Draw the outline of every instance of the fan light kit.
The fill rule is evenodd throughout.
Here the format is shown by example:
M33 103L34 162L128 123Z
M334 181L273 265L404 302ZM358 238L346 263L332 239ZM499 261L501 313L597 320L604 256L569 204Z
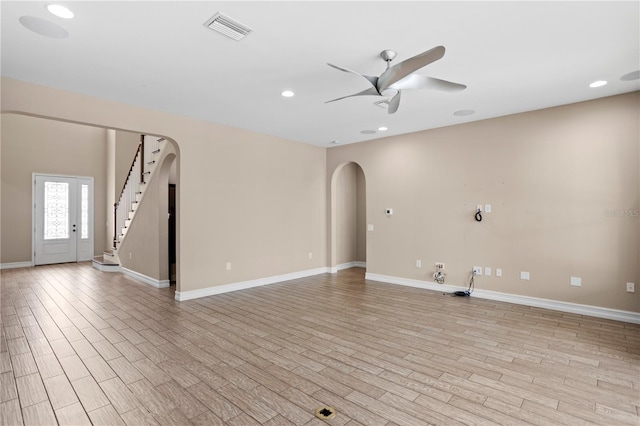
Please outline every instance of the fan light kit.
M352 70L328 63L327 65L341 71L354 74L367 80L371 87L354 94L327 101L327 103L357 96L375 96L392 97L387 100L376 102L376 105L383 107L383 103L388 104L388 113L393 115L398 109L402 90L419 89L431 89L452 92L464 90L467 86L460 84L416 74L414 72L444 57L445 50L444 46L438 46L391 66L391 62L398 54L392 50L383 50L379 56L386 62L387 68L379 77L364 75Z

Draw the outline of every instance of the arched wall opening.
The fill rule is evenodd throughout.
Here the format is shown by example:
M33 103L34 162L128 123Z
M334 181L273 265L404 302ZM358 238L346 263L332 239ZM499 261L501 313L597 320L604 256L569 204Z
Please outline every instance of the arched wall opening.
M139 135L151 133L128 129L116 129L99 124L68 120L37 114L31 114L18 111L2 112L2 137L3 163L9 162L19 173L5 182L4 172L2 186L12 189L3 192L3 226L10 230L3 234L0 264L10 267L27 266L28 261L31 251L31 237L27 241L23 235L30 231L31 223L12 223L8 218L31 218L30 204L23 200L31 197L31 182L20 177L20 173L31 175L32 171L60 174L69 173L95 177L100 186L95 188L95 197L101 197L94 204L96 213L94 227L97 235L94 255L111 248L113 243L113 204L119 190L114 171L116 158L113 152L115 145L115 134L121 132ZM160 172L165 175L164 179L180 187L180 151L178 143L173 139L159 134L170 144L173 152L162 163ZM180 241L180 225L176 222L176 290L180 290L179 265ZM90 162L73 149L79 148L84 152L92 152ZM179 218L180 199L178 189L176 200L176 214ZM58 149L72 150L68 155ZM92 142L82 143L88 136ZM47 160L38 162L41 156ZM163 199L167 200L165 184L165 191ZM7 167L6 172L13 170ZM19 184L13 183L16 178ZM167 250L161 246L159 250Z
M366 197L366 178L362 168L357 162L345 162L336 167L331 177L331 219L330 266L332 272L353 267L366 267L367 251Z

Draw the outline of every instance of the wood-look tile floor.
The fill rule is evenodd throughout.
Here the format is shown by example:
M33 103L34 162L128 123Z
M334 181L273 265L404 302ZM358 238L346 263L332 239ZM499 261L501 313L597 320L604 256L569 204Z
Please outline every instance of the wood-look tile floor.
M155 289L116 273L99 272L87 264L69 264L1 271L1 289L0 414L2 425L39 424L152 425L304 425L543 424L640 425L640 326L478 299L449 297L436 292L366 281L360 268L184 302L173 301L173 289ZM338 410L335 419L324 421L314 417L315 408L326 404Z

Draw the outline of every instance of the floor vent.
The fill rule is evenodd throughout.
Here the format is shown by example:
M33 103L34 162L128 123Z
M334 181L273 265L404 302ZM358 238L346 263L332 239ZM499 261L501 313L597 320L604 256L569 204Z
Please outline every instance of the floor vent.
M323 406L318 408L315 410L315 416L320 419L326 420L333 419L336 415L336 411L334 408L327 406Z
M225 35L235 40L240 40L253 31L250 28L238 22L219 12L218 12L204 24L206 27Z

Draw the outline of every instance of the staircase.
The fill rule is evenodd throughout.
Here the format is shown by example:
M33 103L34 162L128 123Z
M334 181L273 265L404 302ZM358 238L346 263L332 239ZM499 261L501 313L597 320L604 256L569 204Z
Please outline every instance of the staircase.
M145 190L153 174L156 165L166 141L164 138L153 136L141 135L140 142L128 173L126 181L114 206L114 214L113 218L114 230L112 250L104 251L103 255L94 257L93 266L97 269L108 272L120 270L120 263L118 257L118 248L124 239L136 213L136 209L144 196Z

